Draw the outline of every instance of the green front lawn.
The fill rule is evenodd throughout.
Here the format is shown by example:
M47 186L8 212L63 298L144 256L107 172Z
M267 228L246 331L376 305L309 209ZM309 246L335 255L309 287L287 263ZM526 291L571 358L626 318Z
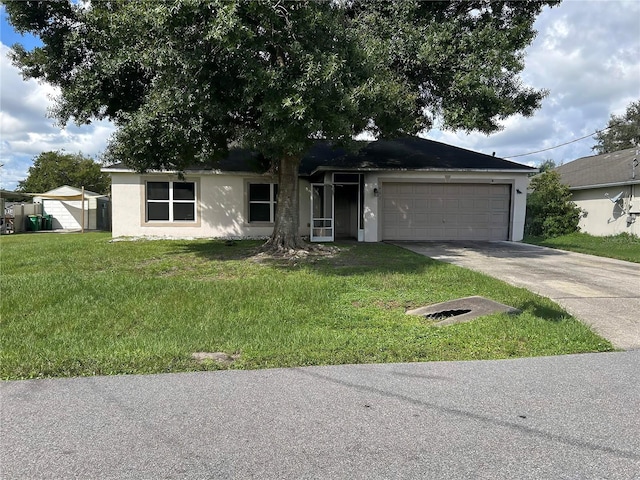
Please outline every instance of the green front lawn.
M625 234L621 234L616 236L598 237L583 233L575 233L553 238L545 238L526 236L523 241L526 243L599 256L640 263L640 237Z
M331 364L504 358L612 350L612 346L550 301L481 274L428 259L397 247L383 244L339 244L340 251L332 257L313 257L291 261L276 261L253 256L260 242L237 242L230 246L218 241L146 241L112 242L106 233L78 234L26 234L1 237L1 330L0 377L8 379L106 374L168 372L226 368L212 362L200 364L191 359L192 352L223 352L241 354L231 368L257 368ZM495 314L465 324L436 328L423 318L404 314L406 309L477 294L522 309L521 315Z

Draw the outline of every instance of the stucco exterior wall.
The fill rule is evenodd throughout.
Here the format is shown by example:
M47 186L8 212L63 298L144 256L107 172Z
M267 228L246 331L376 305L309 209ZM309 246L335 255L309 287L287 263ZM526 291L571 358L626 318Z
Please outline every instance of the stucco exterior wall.
M640 198L636 192L640 189L640 185L627 185L615 187L597 188L572 191L572 200L585 212L580 220L579 225L581 231L596 236L607 236L625 233L636 235L640 235ZM622 192L623 196L620 201L614 203L610 200ZM630 215L630 210L639 213Z
M176 175L164 174L144 174L112 172L112 231L114 237L130 236L159 237L230 238L253 237L257 238L268 237L272 232L273 224L256 225L248 223L247 182L276 182L272 177L244 175L187 175L183 180L196 182L197 211L195 222L146 222L145 217L145 181L180 181ZM309 199L308 182L301 181L300 190L300 231L302 235L308 235L309 211Z
M490 183L511 185L511 212L509 240L514 241L519 241L523 239L526 208L526 191L528 183L527 173L517 173L503 174L492 172L408 172L374 172L365 174L364 214L364 242L376 242L381 240L381 230L379 205L384 194L384 182L406 182L417 183L421 182L444 183ZM378 189L379 196L375 195L374 189Z
M114 238L123 236L216 238L267 237L272 233L273 224L259 225L247 223L248 212L247 183L252 182L270 182L276 179L263 176L206 174L186 176L184 180L196 182L196 195L199 200L195 222L145 222L145 181L179 181L177 175L161 174L140 174L121 172L112 172L112 230ZM481 183L511 184L511 212L509 240L520 241L523 236L526 201L527 175L523 173L497 174L493 172L413 172L366 173L364 181L364 231L361 240L368 242L377 242L381 240L381 227L378 209L385 182ZM310 183L300 179L299 192L299 208L300 214L299 235L308 236L310 232ZM375 196L375 188L379 189L380 196ZM325 180L330 181L330 174Z

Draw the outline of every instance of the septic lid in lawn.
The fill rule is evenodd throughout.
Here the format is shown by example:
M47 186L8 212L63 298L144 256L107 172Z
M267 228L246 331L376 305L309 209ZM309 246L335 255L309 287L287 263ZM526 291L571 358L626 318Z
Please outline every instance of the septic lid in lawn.
M438 321L433 325L440 326L466 322L481 316L503 312L511 314L517 314L522 312L513 307L499 303L489 299L479 296L472 296L431 305L407 311L407 314L421 316L428 320L434 320Z

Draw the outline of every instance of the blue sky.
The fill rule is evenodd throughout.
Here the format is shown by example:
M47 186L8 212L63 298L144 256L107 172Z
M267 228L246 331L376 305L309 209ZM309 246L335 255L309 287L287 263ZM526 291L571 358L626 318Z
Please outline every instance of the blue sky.
M0 6L0 14L1 18L0 25L0 39L2 43L7 46L10 46L16 43L19 43L23 45L28 49L41 44L40 40L38 38L31 35L22 35L16 32L8 22L6 12L4 6Z
M611 114L622 114L631 102L640 99L640 0L565 0L560 6L544 10L535 23L539 34L526 52L525 69L521 75L525 84L550 91L541 109L531 118L512 117L503 122L504 130L490 136L435 130L424 133L426 137L454 145L532 165L537 165L548 158L562 164L592 154L593 138L589 138L541 153L524 156L518 155L552 147L586 135L605 127ZM0 7L0 162L0 188L14 190L18 181L25 178L35 156L44 151L57 150L82 153L98 160L115 128L108 122L96 122L91 125L79 127L72 124L60 129L46 114L57 92L49 85L23 80L18 71L7 58L10 46L17 42L30 48L38 39L17 35L7 22L4 7Z

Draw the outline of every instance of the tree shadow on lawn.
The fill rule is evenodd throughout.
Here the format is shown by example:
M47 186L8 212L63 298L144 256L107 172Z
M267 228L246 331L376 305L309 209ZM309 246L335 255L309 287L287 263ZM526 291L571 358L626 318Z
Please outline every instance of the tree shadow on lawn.
M522 303L521 310L531 312L535 316L553 322L559 322L572 316L568 312L558 305L552 304L546 304L546 302L528 300Z
M396 246L380 243L370 243L340 242L330 245L324 245L308 252L297 252L287 257L265 255L260 252L262 241L235 241L214 240L205 242L184 242L176 243L173 254L192 254L209 261L223 262L228 261L248 261L286 271L312 270L317 273L335 276L347 276L365 273L422 273L425 269L442 267L443 263L414 253Z

